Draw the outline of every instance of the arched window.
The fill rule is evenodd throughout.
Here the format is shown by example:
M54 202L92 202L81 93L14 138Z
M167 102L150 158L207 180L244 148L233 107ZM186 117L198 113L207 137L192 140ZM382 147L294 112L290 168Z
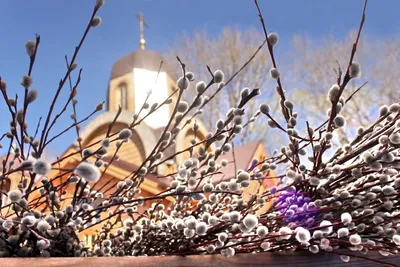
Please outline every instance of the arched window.
M1 179L0 182L1 196L2 202L0 206L4 206L8 204L8 197L3 193L8 193L10 189L11 183L10 179L6 178L0 178Z
M128 108L127 101L127 84L125 83L121 83L118 87L116 91L116 98L117 98L115 103L116 103L118 109L118 106L121 106L122 110L126 110Z

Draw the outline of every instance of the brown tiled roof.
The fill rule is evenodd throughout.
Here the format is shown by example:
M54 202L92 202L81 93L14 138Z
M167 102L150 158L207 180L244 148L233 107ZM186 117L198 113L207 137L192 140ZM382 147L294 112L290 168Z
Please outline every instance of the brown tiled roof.
M246 144L242 146L236 147L235 146L232 152L232 150L222 156L221 159L225 159L233 163L234 159L233 154L234 151L235 156L237 169L242 169L244 170L248 168L250 164L253 159L253 155L255 154L256 150L261 143L261 141L254 141ZM224 172L228 171L228 167L234 164L229 164L228 166L224 168ZM234 170L232 173L234 174Z
M259 141L254 141L246 144L242 146L234 147L234 149L229 152L222 155L218 158L218 162L220 162L224 159L228 160L228 165L220 169L221 174L214 174L212 178L213 182L217 183L222 180L229 180L235 176L235 166L234 162L233 151L234 151L236 163L236 170L240 169L244 170L248 169L252 161L257 148L263 142ZM168 188L172 178L170 177L159 177L155 174L147 174L146 178L159 184L163 188ZM117 161L113 161L112 165L130 172L137 170L139 166L125 161L121 159ZM162 132L162 128L160 128L155 130L156 137ZM106 162L110 161L111 157L105 157L102 159ZM204 180L201 184L205 183L205 178ZM72 145L73 147L76 145Z
M242 146L236 147L232 150L218 157L217 163L219 163L224 159L228 161L228 165L219 169L218 173L212 175L212 182L215 184L221 181L228 181L236 176L235 167L235 161L236 163L236 171L240 169L244 170L248 169L252 161L257 148L262 142L260 141L253 141L255 142L250 142ZM201 186L205 183L207 179L203 179L199 186ZM201 167L200 169L205 169L208 167ZM234 150L235 157L232 155Z
M16 169L18 168L20 164L20 160L14 158L14 155L12 154L9 155L8 160L6 154L2 155L0 155L0 171L4 170L3 169L3 160L6 160L7 158L6 166L6 170L10 170L10 162L13 162L12 169Z
M154 71L158 71L160 67L161 62L163 61L162 68L161 66L161 71L166 72L172 79L176 79L176 75L174 69L169 66L164 60L159 53L154 51L142 50L137 50L121 58L116 61L112 68L111 75L111 79L121 76L133 70L133 68L140 68L149 70Z
M253 159L253 155L255 154L257 148L261 143L261 141L254 141L246 144L242 146L236 147L227 153L223 154L218 158L218 162L220 162L224 159L228 161L228 165L225 167L221 167L220 172L224 174L219 174L213 175L213 181L217 182L221 180L229 180L236 176L235 169L235 161L236 163L236 171L240 169L244 170L248 169ZM235 156L234 158L233 153Z

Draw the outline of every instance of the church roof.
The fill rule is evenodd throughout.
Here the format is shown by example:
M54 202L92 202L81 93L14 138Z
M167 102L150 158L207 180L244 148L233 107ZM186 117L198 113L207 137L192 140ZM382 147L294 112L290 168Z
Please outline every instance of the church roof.
M212 178L213 183L217 183L221 181L228 181L236 176L236 171L240 169L245 170L249 168L257 149L262 142L260 141L253 141L241 146L234 147L234 151L235 157L231 151L222 155L218 158L219 162L224 159L228 161L228 165L226 167L222 167L221 170L222 174L218 173L213 175ZM172 178L163 176L159 177L158 178L157 174L147 174L145 178L155 182L162 188L168 188ZM131 163L126 162L122 160L118 160L113 162L112 164L122 169L130 171L130 172L138 169L138 166ZM104 160L108 162L110 158L106 157ZM206 181L204 180L200 184L201 187ZM234 161L236 161L236 170L235 169L235 165Z
M244 170L248 169L253 159L253 157L258 147L263 142L259 141L251 141L244 145L240 146L235 146L232 150L227 153L226 153L220 157L221 160L224 159L228 161L228 162L232 162L236 161L236 168ZM224 169L223 167L223 172L227 175L231 174L235 176L234 164L228 164Z
M0 171L3 171L3 163L5 160L6 171L10 170L10 163L13 162L11 168L12 169L18 169L18 168L20 165L20 161L15 159L14 155L12 154L10 154L7 158L7 154L2 154L4 155L0 155Z
M222 155L218 158L218 162L221 162L223 160L227 160L229 164L225 167L221 167L220 172L213 175L212 178L213 184L222 181L228 181L236 176L236 171L240 169L242 170L246 170L249 168L257 149L262 142L260 141L252 141L248 143L241 146L236 146L230 151Z
M240 169L245 170L249 168L257 149L262 142L260 141L253 141L255 142L250 142L242 146L234 147L234 151L235 157L231 151L224 154L219 157L219 162L224 159L228 161L228 166L220 168L222 173L213 174L212 179L213 183L217 183L220 181L228 181L234 177L235 177L236 171ZM172 178L163 176L159 177L155 174L147 174L145 178L157 183L160 188L164 189L168 188ZM117 161L113 161L113 165L117 167L131 172L139 168L136 164L129 163L121 159ZM111 157L106 157L102 159L106 162L111 161ZM12 167L16 168L19 166L19 162L15 162L16 164ZM0 155L0 159L5 159L6 155ZM112 184L116 183L120 180L116 179ZM72 144L70 148L77 145ZM201 185L205 183L205 181L202 181ZM234 163L236 160L236 164Z
M162 57L158 52L146 50L138 50L124 56L116 61L112 68L111 75L111 79L118 77L130 72L135 68L140 68L149 70L154 71L158 71L160 67L161 62L163 62L161 69L162 72L166 72L172 79L176 80L176 73L174 69L166 63Z

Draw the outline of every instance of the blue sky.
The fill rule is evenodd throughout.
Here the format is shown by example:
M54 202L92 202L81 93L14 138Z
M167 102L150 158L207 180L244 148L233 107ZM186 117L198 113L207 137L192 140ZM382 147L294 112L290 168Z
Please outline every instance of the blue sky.
M217 35L224 26L236 26L240 29L253 28L261 28L253 1L249 0L108 0L98 14L103 18L101 26L91 31L76 62L84 69L79 94L78 114L82 117L91 111L91 107L105 99L107 86L112 64L120 57L138 48L138 25L134 13L143 12L150 27L145 34L148 49L165 52L182 33L192 33L198 30L206 29L211 36ZM26 40L35 38L35 33L41 34L41 43L35 68L32 76L34 80L33 88L39 90L39 99L32 105L28 119L31 129L35 125L38 117L46 113L59 81L65 73L64 54L71 56L89 18L95 1L89 0L82 1L74 0L55 1L51 0L25 1L21 0L5 0L1 2L0 47L0 76L7 81L10 95L23 92L19 82L22 76L27 73L29 60L25 53L24 45ZM277 1L259 0L260 6L263 12L268 30L278 32L281 38L280 45L288 45L293 34L306 33L314 39L329 34L339 37L347 34L349 30L358 26L364 0L337 0L333 1L309 0L281 0ZM400 8L400 0L370 0L367 12L367 19L364 32L370 37L379 38L400 35L400 18L397 13ZM53 153L62 152L74 139L73 133L66 135L50 147ZM7 131L9 117L3 102L0 102L0 133ZM54 133L71 123L67 115L60 122Z

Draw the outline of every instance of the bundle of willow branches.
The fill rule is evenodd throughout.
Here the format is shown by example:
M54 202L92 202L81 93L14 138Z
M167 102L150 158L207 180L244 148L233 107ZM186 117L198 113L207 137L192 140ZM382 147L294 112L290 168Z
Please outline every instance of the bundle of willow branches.
M122 130L115 131L112 124L102 140L84 147L80 135L80 125L102 110L102 102L92 112L79 121L76 110L80 70L74 85L70 76L77 68L75 60L90 29L100 25L101 19L96 15L104 1L98 0L82 38L76 48L71 60L66 57L67 70L59 85L45 118L44 125L30 129L25 119L30 106L37 99L38 91L31 89L32 81L31 75L41 38L26 43L27 54L30 58L29 72L22 78L23 96L12 98L7 94L7 84L3 79L0 86L5 108L11 116L10 130L1 136L0 141L4 144L9 143L0 174L1 190L8 203L0 202L0 255L4 257L19 256L130 256L217 254L232 256L236 253L289 251L306 250L316 254L322 251L339 255L347 262L352 254L366 259L369 251L377 251L383 255L397 255L400 244L400 149L400 103L380 107L378 118L367 128L358 128L356 137L348 144L334 148L336 130L345 127L345 119L340 112L365 83L346 99L342 95L348 83L359 76L361 67L354 59L365 18L365 4L359 29L345 73L338 67L336 81L326 94L332 106L327 107L327 120L317 127L313 127L296 113L295 103L287 99L280 72L274 56L274 48L278 43L278 34L267 32L257 1L255 2L266 39L253 56L230 78L226 80L221 70L212 71L209 66L209 82L195 82L194 74L186 70L185 64L177 57L183 73L176 83L176 89L163 103L144 103L139 113L133 116L130 126ZM184 127L192 127L195 133L198 129L189 122L199 117L215 95L219 94L252 59L263 48L269 51L273 66L269 73L276 82L282 116L272 114L268 104L263 104L249 121L245 121L246 104L260 94L260 89L243 89L240 93L240 102L217 121L215 128L202 140L191 140L191 146L170 156L164 156L164 151L173 145L178 134ZM108 183L97 186L109 166L118 160L118 151L131 136L136 127L164 105L174 105L172 116L149 156L129 175L115 185ZM236 174L228 179L218 180L212 178L223 175L223 167L234 163L220 158L232 150L234 138L242 133L251 123L261 123L287 135L287 145L280 148L280 152L262 160L254 160L248 169L236 170ZM168 180L169 188L155 196L141 196L140 186L148 174L154 173L158 166L187 151L191 156L179 164L176 172L159 178ZM78 150L52 162L43 157L46 146L71 129L77 132ZM58 134L50 135L57 121L69 107L73 107L72 123ZM253 180L262 184L267 179L277 179L277 185L247 196L243 192ZM78 234L93 227L99 228L95 241L88 248ZM55 103L68 83L71 91L62 111L55 115ZM77 154L81 155L81 161L72 169L57 168L59 162ZM18 188L7 192L2 188L7 178L20 173ZM198 91L192 102L183 101L182 97L189 86ZM112 145L117 147L109 162L102 161ZM62 182L57 182L61 177L68 177ZM121 108L117 113L115 122L121 112Z

